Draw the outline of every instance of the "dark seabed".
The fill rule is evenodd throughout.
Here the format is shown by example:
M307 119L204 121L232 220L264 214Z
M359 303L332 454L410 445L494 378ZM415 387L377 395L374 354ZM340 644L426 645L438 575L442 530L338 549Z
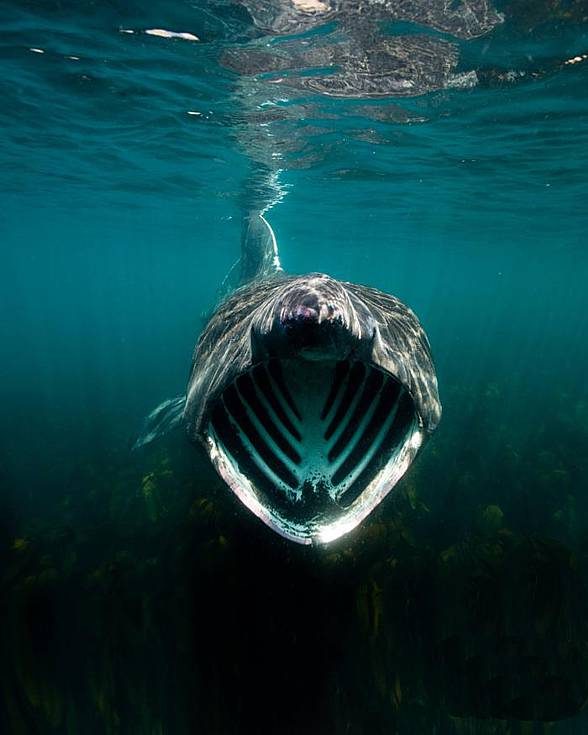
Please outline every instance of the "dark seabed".
M10 735L95 734L456 735L584 735L588 730L588 516L588 253L588 4L585 0L352 2L348 0L152 0L9 0L2 5L0 280L0 732ZM241 506L180 428L134 453L130 451L144 418L159 402L184 391L193 347L238 253L242 212L261 207L277 233L283 265L292 273L319 271L394 293L416 311L430 336L445 413L438 430L398 487L358 529L327 547L303 547L281 539Z

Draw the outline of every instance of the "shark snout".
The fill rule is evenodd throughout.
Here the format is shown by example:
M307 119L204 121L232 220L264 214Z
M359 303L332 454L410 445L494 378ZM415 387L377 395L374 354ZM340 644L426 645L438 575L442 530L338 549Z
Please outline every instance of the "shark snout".
M274 296L269 305L271 310L262 309L263 320L253 322L251 334L253 359L301 359L315 361L356 359L367 360L371 358L374 332L373 319L369 311L351 300L347 291L327 276L314 274L306 278L293 280Z
M275 315L270 330L264 333L253 334L254 351L262 358L272 358L315 360L337 360L346 359L356 346L357 341L347 328L335 307L311 295L282 305Z
M279 319L281 326L286 327L302 322L321 324L326 321L341 321L338 314L336 307L332 304L319 298L316 294L312 293L304 296L298 301L284 305L280 313Z
M296 322L302 320L312 322L318 322L319 318L319 309L316 307L303 304L299 304L293 310L282 317L282 323L287 324L291 322Z

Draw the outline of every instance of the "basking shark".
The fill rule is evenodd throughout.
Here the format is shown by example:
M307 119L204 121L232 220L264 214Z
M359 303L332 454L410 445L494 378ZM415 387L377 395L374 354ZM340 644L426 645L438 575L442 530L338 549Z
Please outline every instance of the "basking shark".
M282 271L274 232L260 211L244 218L239 286L216 308L195 346L186 396L164 405L151 419L169 425L170 409L184 423L190 440L203 444L217 472L244 505L279 535L302 544L328 543L354 529L398 483L441 418L441 410L436 375L427 336L414 313L398 299L373 288L340 281L319 272L290 277ZM139 444L146 443L156 432L151 431Z

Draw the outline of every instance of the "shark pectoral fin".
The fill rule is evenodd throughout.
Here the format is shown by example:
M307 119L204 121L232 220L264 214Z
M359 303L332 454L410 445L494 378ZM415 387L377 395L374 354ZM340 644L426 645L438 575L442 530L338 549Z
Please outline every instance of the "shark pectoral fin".
M186 401L186 395L182 395L166 400L160 404L146 417L140 434L134 443L132 449L134 451L139 449L166 434L179 425L182 419L184 409Z

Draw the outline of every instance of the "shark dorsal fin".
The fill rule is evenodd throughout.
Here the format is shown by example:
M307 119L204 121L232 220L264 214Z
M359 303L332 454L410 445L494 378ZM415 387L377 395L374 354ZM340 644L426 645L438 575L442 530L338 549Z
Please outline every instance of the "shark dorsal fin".
M240 286L256 279L269 277L281 273L283 270L280 262L276 238L272 228L261 212L255 211L244 216L242 222L240 272Z

